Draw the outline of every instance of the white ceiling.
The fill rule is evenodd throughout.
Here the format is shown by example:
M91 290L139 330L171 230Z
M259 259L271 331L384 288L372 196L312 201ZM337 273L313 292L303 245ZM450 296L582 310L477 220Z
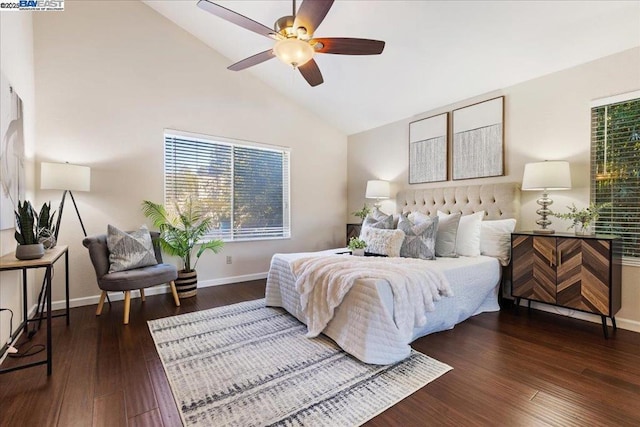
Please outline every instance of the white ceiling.
M373 128L458 101L502 88L640 45L640 1L463 1L337 0L315 33L316 37L351 37L384 40L386 44L383 54L371 56L317 55L316 60L324 76L324 83L313 88L296 72L274 59L240 72L250 73L349 135ZM223 20L196 7L196 0L143 0L146 4L197 37L229 59L229 65L254 54L269 49L273 41ZM270 1L222 0L217 3L270 27L279 17L291 14L292 2L283 0Z

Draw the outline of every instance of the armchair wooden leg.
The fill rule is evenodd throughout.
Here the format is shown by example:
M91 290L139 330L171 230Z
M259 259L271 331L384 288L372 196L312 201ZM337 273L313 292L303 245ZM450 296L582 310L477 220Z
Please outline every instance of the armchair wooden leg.
M96 312L96 316L100 316L103 308L105 297L107 296L107 292L103 290L101 294Z
M171 281L170 284L171 291L174 299L175 303L176 306L180 306L180 301L178 296L176 287L174 281Z
M124 323L125 325L129 323L130 303L130 291L125 291L124 310Z
M146 300L145 296L144 289L140 289L140 297L142 302L145 302Z

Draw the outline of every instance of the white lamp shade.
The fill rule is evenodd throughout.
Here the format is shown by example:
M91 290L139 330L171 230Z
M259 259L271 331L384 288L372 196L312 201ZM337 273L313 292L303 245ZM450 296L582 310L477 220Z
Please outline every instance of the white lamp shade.
M67 190L74 191L90 191L90 183L91 171L90 167L85 166L73 165L66 163L51 163L41 162L41 189Z
M371 199L388 199L390 196L390 186L389 182L380 180L368 180L367 184L365 197Z
M522 190L566 190L571 189L571 182L570 167L568 161L542 161L544 162L527 163L525 166L522 183Z

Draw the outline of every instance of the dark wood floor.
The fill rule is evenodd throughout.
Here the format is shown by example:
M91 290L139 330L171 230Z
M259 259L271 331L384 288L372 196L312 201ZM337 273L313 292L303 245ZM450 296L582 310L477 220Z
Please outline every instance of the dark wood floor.
M499 313L482 314L466 321L452 330L424 337L414 342L414 348L454 367L451 371L370 421L369 426L451 425L508 425L609 426L640 425L640 334L619 330L608 340L603 339L600 325L536 311L506 309ZM95 306L72 309L70 326L66 327L62 318L53 321L54 358L53 375L47 379L45 365L0 376L0 426L180 426L180 419L164 372L146 325L146 320L259 298L264 295L264 280L246 283L200 289L196 298L186 299L180 308L174 307L170 295L150 296L143 305L138 298L132 301L131 322L127 327L121 324L123 304L117 301L110 310L107 305L101 317L95 317ZM45 341L43 330L32 341ZM8 367L16 361L9 359L1 367ZM21 343L18 347L23 350L32 343Z

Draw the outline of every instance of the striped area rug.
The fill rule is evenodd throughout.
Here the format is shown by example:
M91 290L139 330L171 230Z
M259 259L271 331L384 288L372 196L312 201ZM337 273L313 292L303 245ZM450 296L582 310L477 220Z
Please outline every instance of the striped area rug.
M184 425L225 426L303 425L308 426L355 426L360 425L448 371L451 367L416 351L399 364L385 366L365 364L342 351L334 342L323 335L313 339L305 338L306 326L280 308L266 308L264 299L260 299L198 312L164 318L147 322L166 372Z

